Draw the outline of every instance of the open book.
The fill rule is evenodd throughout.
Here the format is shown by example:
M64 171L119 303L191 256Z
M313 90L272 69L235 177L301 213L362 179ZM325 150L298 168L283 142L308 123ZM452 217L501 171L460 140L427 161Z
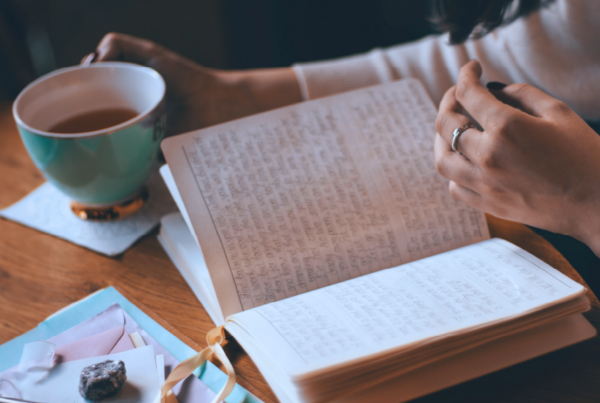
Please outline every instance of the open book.
M433 156L435 108L418 80L406 80L307 102L166 139L162 146L168 165L160 170L181 212L164 218L159 239L213 320L230 332L250 355L281 401L405 401L593 337L597 331L580 315L590 307L583 287L518 247L502 240L490 238L484 214L450 198L446 180L435 171Z

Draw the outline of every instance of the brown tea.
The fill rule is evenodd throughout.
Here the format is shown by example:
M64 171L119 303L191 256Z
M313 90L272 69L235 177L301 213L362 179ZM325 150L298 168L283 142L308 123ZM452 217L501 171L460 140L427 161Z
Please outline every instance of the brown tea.
M63 134L75 134L96 131L118 125L133 118L138 115L137 111L125 108L112 108L83 113L61 121L48 129L49 132Z

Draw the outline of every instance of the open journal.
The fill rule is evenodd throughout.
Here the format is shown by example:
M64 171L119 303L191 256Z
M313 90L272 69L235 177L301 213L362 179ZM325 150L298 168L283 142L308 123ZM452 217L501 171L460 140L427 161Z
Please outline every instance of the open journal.
M223 326L247 351L282 402L364 401L372 398L403 402L595 336L596 331L580 314L590 308L583 287L518 247L500 239L490 239L484 214L450 198L447 181L436 172L433 159L435 108L418 80L404 80L287 107L171 138L161 144L168 164L160 171L181 212L164 218L159 239L216 324Z

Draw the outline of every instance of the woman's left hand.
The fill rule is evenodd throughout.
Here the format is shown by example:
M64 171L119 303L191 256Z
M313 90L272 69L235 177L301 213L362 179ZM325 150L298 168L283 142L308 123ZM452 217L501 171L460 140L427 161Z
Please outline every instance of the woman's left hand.
M477 61L471 61L461 69L457 85L447 91L440 105L436 124L435 157L437 170L450 180L450 192L455 199L496 216L572 236L586 243L600 256L600 137L574 112L563 103L529 85L513 84L492 93L480 84L481 66ZM457 147L464 155L451 151L452 132L459 127L472 122L468 113L484 130L470 129L463 132L458 139Z

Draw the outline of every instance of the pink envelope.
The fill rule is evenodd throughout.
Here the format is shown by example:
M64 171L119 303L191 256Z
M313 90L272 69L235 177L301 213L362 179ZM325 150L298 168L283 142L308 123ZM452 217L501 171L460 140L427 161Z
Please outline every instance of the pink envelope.
M125 331L125 327L121 326L110 330L74 341L55 348L55 353L54 357L55 363L67 362L87 358L123 352L135 348L129 336Z

